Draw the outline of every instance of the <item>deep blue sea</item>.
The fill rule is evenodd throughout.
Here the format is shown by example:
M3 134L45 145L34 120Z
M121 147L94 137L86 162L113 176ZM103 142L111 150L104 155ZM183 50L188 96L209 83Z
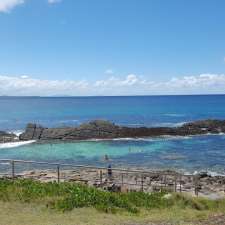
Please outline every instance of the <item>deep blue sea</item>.
M151 96L129 97L46 97L0 97L0 130L13 131L23 130L28 122L35 122L47 127L66 126L76 126L82 123L95 119L106 119L121 125L132 126L178 126L186 122L202 119L214 118L217 119L225 119L225 95L206 95L204 96ZM182 170L192 172L196 170L209 170L224 173L225 163L225 135L222 134L218 135L210 135L191 137L166 137L143 139L136 140L132 139L104 141L84 141L69 143L48 143L42 144L34 143L21 146L13 146L0 145L0 159L4 158L8 158L32 160L51 161L100 165L104 164L102 159L105 154L109 155L112 164L116 166L131 167L137 167L141 166L155 169L162 168Z

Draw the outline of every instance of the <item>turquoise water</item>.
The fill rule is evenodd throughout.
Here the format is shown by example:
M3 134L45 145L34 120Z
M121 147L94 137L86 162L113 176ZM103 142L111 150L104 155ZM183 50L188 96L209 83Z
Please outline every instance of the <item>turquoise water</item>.
M210 96L151 96L129 97L94 97L50 98L28 97L0 97L0 130L14 131L17 130L23 130L28 122L35 122L47 127L66 126L75 126L93 119L106 119L122 125L131 126L176 126L189 121L212 118L225 119L225 95L212 95ZM33 144L10 148L6 148L6 146L0 146L0 159L7 158L45 161L67 163L102 165L106 164L103 160L104 155L109 155L111 164L117 166L130 167L128 166L155 168L170 168L181 169L189 171L202 170L208 169L212 171L224 172L225 162L225 135L209 135L207 136L202 136L183 138L158 138L154 139L98 141L92 141L68 143L57 143Z
M207 136L185 137L174 137L147 139L131 140L91 141L86 141L66 143L50 143L38 144L38 143L26 145L14 148L4 148L0 149L0 159L4 158L30 160L66 163L97 165L105 165L109 163L114 166L131 167L143 167L155 169L174 169L189 172L204 170L208 170L221 173L224 173L225 163L225 150L224 152L225 135L205 135ZM111 160L106 163L103 158L107 154Z

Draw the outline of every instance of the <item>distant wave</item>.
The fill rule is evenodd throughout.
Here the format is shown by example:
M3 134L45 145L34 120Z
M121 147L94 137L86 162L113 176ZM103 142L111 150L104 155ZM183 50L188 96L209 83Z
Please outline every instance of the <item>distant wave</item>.
M150 137L146 137L140 138L142 137L137 138L133 137L129 138L130 137L126 138L115 138L99 139L94 139L82 140L85 142L93 142L110 141L150 141L148 142L157 141L161 141L173 139L190 139L193 137L191 136L180 136L176 135L178 136L170 135L160 135L162 136Z
M0 123L10 122L8 121L10 120L1 119L0 118Z
M165 116L174 117L184 117L185 115L186 114L181 114L171 113L167 113L169 114L164 114Z
M31 141L26 141L16 142L4 143L0 144L0 149L14 148L17 147L33 143L36 141L34 140L29 140Z
M159 138L168 139L166 140L171 139L190 139L194 137L194 136L189 135L185 136L175 135L163 135L159 136Z
M184 124L188 122L186 121L182 121L180 122L174 122L176 123L170 122L166 122L156 123L152 125L155 127L176 127L184 125Z
M61 120L57 123L79 123L81 121L79 120L74 119L72 120Z

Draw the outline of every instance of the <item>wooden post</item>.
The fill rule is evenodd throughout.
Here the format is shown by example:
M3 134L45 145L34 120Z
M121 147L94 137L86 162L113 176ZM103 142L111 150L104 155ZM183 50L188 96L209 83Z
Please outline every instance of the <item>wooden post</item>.
M124 185L124 179L123 172L121 176L122 186Z
M180 185L180 192L182 192L182 187L181 183L182 179L182 175L181 174L179 179Z
M163 190L163 175L161 175L161 180L160 189L162 193Z
M144 191L144 187L143 182L144 184L143 173L141 176L141 191L143 192Z
M198 175L194 176L194 185L195 191L195 195L198 196L198 185L199 187L198 182Z
M57 182L60 183L60 167L61 166L57 165Z
M100 170L100 185L102 185L102 170Z
M174 191L177 192L177 176L175 175L174 187Z

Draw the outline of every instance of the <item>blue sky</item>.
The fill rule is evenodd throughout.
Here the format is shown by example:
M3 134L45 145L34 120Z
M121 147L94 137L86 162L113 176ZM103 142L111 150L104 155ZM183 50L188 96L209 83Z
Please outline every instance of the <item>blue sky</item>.
M148 94L190 94L225 93L225 13L225 1L221 0L214 1L208 0L112 0L0 0L0 94L13 95L111 95Z

